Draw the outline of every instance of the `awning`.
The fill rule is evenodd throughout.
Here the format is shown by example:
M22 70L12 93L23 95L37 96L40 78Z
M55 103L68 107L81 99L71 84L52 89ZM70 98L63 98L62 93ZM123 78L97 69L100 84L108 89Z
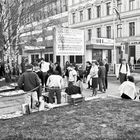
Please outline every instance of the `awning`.
M40 52L45 50L45 46L25 46L24 48L24 52L31 53Z
M40 50L45 49L45 46L26 46L25 45L24 50Z

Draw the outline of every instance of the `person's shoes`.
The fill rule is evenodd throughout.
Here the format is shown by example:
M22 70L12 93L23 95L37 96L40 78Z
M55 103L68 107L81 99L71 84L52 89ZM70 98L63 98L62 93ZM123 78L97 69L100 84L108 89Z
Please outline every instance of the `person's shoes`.
M90 87L87 87L87 89L90 89Z
M92 96L96 96L96 94L92 94Z

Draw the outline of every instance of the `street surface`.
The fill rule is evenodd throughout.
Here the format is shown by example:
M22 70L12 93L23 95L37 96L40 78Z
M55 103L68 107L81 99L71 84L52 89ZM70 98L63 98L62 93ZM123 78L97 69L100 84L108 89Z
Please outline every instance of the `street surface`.
M117 81L117 78L113 75L112 75L108 77L108 90L107 88L106 93L101 93L103 92L98 91L97 97L101 97L110 96L118 98L120 98L119 90L118 90L120 83L118 79ZM86 98L91 97L92 95L92 91L91 89L87 89L87 84L85 83L83 83L84 88L83 93L83 94L85 97ZM137 92L139 92L140 86L140 74L133 73L132 75L133 75L137 84L136 85Z

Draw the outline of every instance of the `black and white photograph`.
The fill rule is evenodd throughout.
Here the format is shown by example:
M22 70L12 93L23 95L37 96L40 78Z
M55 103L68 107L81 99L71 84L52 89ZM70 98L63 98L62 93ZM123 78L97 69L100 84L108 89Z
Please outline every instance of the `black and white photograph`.
M140 0L0 0L0 140L140 140Z

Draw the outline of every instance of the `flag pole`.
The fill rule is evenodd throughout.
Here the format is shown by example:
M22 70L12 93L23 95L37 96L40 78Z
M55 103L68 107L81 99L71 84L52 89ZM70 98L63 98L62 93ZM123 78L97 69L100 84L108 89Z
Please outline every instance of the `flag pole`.
M115 67L116 69L116 49L115 45L116 47L116 42L115 29L115 15L114 4L114 0L112 0L112 5L113 19L113 58L114 72L115 75L116 71Z

